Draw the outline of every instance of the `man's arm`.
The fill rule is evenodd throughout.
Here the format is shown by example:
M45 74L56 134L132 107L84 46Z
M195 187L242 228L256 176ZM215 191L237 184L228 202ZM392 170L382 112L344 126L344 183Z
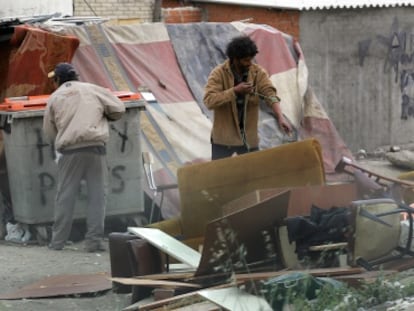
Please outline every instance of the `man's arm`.
M274 101L272 104L272 109L278 122L279 126L285 133L290 134L292 131L292 129L290 125L284 117L280 106L280 101Z
M267 73L263 70L260 70L257 76L257 86L258 92L262 95L266 102L271 108L278 122L279 126L285 133L290 134L292 131L291 125L288 123L283 114L280 106L281 100L277 95L277 91L269 77Z
M54 141L57 135L57 129L54 120L53 110L51 109L51 105L52 104L48 103L47 104L43 119L43 131L48 138L53 141Z
M126 111L125 104L116 96L106 89L102 88L100 91L100 96L99 94L100 99L103 104L104 108L104 116L110 121L115 121L121 118L125 112Z

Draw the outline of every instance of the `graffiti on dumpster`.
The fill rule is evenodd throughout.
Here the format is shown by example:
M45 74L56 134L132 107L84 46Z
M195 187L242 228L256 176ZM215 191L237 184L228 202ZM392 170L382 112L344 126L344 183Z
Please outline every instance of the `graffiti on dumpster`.
M121 172L124 172L126 168L122 165L119 165L112 168L111 173L114 178L115 179L116 179L119 184L119 186L115 188L112 188L112 192L115 193L121 193L124 191L125 185L125 181L123 180Z
M51 153L52 159L55 159L55 155L54 148L53 144L50 144L44 141L42 134L42 130L40 128L36 128L35 130L36 138L36 145L38 152L38 163L39 165L43 165L44 161L43 148L47 147L50 151Z
M395 17L390 29L390 33L384 36L380 34L376 36L376 40L382 45L386 46L386 54L383 66L383 72L388 73L392 72L394 75L394 82L399 84L401 95L401 119L405 120L409 117L414 117L414 34L408 31L401 29L397 18ZM359 51L359 63L361 67L364 65L365 58L369 55L372 41L370 38L366 40L363 40L358 43Z
M46 206L52 203L47 200L55 200L49 196L54 192L56 186L55 173L56 166L55 162L56 156L54 148L54 145L47 142L41 128L34 128L34 132L36 139L36 143L35 147L38 155L38 167L43 168L38 172L37 176L39 184L40 198L40 202L42 206ZM119 194L125 192L126 182L124 176L128 168L124 165L115 165L110 168L111 184L111 193ZM132 140L128 140L127 130L128 126L128 122L124 122L123 126L117 126L122 128L122 131L113 124L112 123L110 129L116 133L112 138L117 140L116 149L120 146L120 149L116 150L117 152L124 153L126 149L126 142L132 143ZM87 196L83 193L82 186L79 195L79 200L87 200ZM54 171L52 172L48 171L50 167Z
M40 197L41 203L44 207L47 203L47 192L51 190L52 190L55 185L55 181L54 177L50 174L46 172L43 172L38 175L40 186Z
M42 206L48 205L47 196L48 192L53 190L55 186L56 182L54 177L50 173L44 172L39 172L38 176L40 187L39 185L40 193L40 202ZM116 186L111 188L111 192L119 194L124 192L125 188L125 181L122 175L126 171L126 167L122 165L117 165L111 169L111 175L115 181ZM81 201L87 199L87 195L81 191L79 193L79 198ZM82 190L82 187L79 188Z
M115 131L121 139L121 145L120 149L121 153L124 153L125 151L125 145L128 139L127 132L128 125L127 122L125 122L123 132L122 132L119 130L117 128L114 124L111 124L110 129L111 127L111 130Z

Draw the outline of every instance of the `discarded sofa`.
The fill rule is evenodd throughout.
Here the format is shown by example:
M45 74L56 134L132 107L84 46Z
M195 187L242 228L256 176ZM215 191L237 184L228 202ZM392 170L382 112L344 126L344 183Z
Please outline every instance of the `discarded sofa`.
M302 186L307 185L325 185L325 176L321 146L315 138L295 142L264 150L229 158L184 166L178 169L177 176L181 205L181 213L179 217L151 224L149 227L157 228L181 240L186 244L196 249L203 244L203 237L206 224L212 220L223 216L222 209L223 205L246 194L259 189Z

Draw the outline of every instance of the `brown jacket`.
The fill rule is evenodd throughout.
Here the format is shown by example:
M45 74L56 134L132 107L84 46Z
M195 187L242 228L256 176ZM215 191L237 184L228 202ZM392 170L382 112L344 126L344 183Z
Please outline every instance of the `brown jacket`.
M243 138L239 128L238 117L236 103L236 95L233 89L234 85L234 77L230 67L230 61L226 60L225 62L217 66L210 74L205 88L205 92L203 100L206 107L211 110L214 110L214 118L211 136L214 143L217 144L231 146L240 146L244 145ZM245 114L244 127L246 135L246 146L250 148L257 148L259 143L258 132L259 102L259 94L264 95L266 103L271 106L273 102L277 102L277 92L264 68L256 64L252 64L250 67L247 81L253 82L255 94L246 95L245 100Z

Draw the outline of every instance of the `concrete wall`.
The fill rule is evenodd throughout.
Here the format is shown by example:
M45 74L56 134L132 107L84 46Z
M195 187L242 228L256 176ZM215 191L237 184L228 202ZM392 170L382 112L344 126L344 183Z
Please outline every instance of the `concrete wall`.
M413 17L414 8L376 8L348 10L303 11L300 17L300 42L309 71L309 81L319 99L348 146L354 152L362 148L370 152L381 146L409 144L414 140L414 23Z
M153 22L153 13L155 0L88 0L86 4L84 0L73 0L74 4L74 16L92 16L107 17L118 20L132 20L135 22Z
M0 18L9 17L15 17L30 16L52 14L56 13L60 13L63 15L72 15L73 11L72 0L38 0L34 1L22 0L0 0Z

